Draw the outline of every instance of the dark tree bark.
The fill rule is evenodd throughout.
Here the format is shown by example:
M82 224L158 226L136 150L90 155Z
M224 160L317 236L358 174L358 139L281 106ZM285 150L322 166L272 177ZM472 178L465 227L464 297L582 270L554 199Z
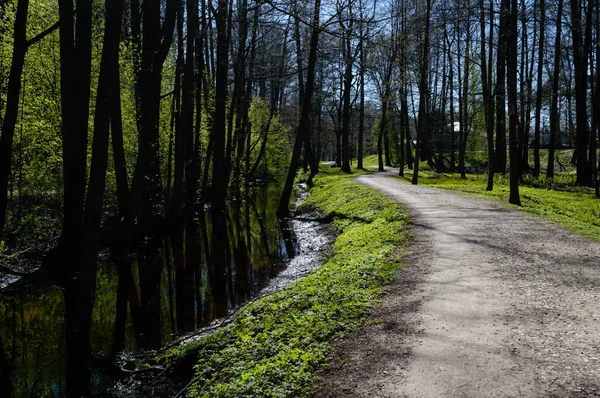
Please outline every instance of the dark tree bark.
M19 0L17 6L15 17L13 38L14 42L13 49L12 60L7 90L6 106L0 139L0 241L1 241L6 221L8 197L8 186L12 160L14 134L18 113L18 109L21 86L21 80L26 51L27 51L26 32L29 0ZM23 193L19 191L19 196Z
M592 171L593 184L596 198L600 198L600 187L597 174L597 150L598 128L600 121L600 78L599 74L600 68L600 46L596 44L596 49L595 53L596 57L595 74L596 78L594 90L594 94L592 98L593 112L592 126L590 138L590 158L589 160ZM595 21L596 41L600 36L600 5L598 0L595 0Z
M84 224L83 219L86 170L86 156L88 137L88 118L90 93L91 39L91 22L92 16L91 3L84 1L77 1L79 11L75 25L72 1L60 0L59 5L60 31L62 136L63 140L64 194L64 208L63 227L58 248L49 254L47 263L55 268L64 263L66 276L64 282L66 349L67 364L66 370L67 397L90 396L91 358L90 332L91 311L95 289L95 274L92 269L86 268L84 245Z
M349 145L350 127L351 97L351 93L353 77L353 67L355 58L351 46L351 42L353 31L353 17L350 12L348 26L341 23L344 30L344 36L343 45L344 49L343 53L345 66L343 78L343 107L342 114L341 137L341 150L342 160L341 169L346 173L351 173L350 164L350 149Z
M216 210L223 210L225 205L225 200L229 178L227 171L228 167L226 163L225 143L226 131L226 107L227 98L229 51L229 37L228 30L229 8L228 0L217 0L218 7L215 18L217 30L217 55L216 70L215 107L211 137L213 144L213 154L211 196L211 205Z
M427 73L429 65L429 41L430 33L429 31L431 15L431 0L427 0L426 10L425 27L423 50L423 55L420 73L419 93L420 97L419 104L419 109L417 126L417 134L415 156L412 183L414 185L418 184L418 178L420 155L423 144L423 137L426 133L425 130L425 126L427 103L427 85L428 77Z
M563 0L558 0L558 4L556 24L554 64L552 86L552 94L550 116L550 134L548 146L548 162L546 175L547 179L552 179L554 176L555 145L557 140L559 130L558 107L558 94L561 51L562 12L563 8Z
M527 88L530 84L532 77L529 67L529 59L526 55L529 53L528 42L527 20L525 14L525 7L524 0L521 0L521 7L519 11L521 30L520 35L521 39L520 64L519 62L520 70L518 76L520 76L519 83L519 104L518 109L519 117L517 126L520 155L519 168L518 172L520 178L529 169L528 154L528 138L529 128L527 124L530 117L531 103ZM533 12L535 15L535 2ZM534 32L536 27L534 23ZM534 36L534 42L536 41Z
M508 68L508 92L509 130L510 174L510 186L509 203L517 205L521 205L519 191L519 175L518 175L520 156L517 127L518 122L517 101L517 41L518 34L517 29L518 13L517 0L511 0L512 7L509 22L507 26L508 48L507 66Z
M467 141L470 130L469 112L468 111L470 79L471 55L471 38L470 25L468 22L467 27L465 44L464 73L462 83L462 94L459 100L459 105L462 110L461 114L462 118L460 122L459 139L459 169L462 179L466 179L466 167L465 162Z
M449 111L450 121L450 171L455 172L456 162L455 154L456 150L456 136L455 119L454 96L454 70L453 61L450 42L448 32L446 32L446 39L448 55L449 71L449 95L450 107Z
M378 168L380 172L385 171L384 166L384 154L387 154L385 163L389 163L388 159L389 157L388 151L386 150L387 146L386 144L384 149L384 139L386 135L387 119L387 115L388 103L390 94L391 86L387 79L385 83L385 88L381 99L382 105L381 112L381 116L379 128L377 145L378 151Z
M577 184L581 185L590 186L592 182L591 175L591 168L588 161L588 132L587 109L587 54L583 37L583 31L580 0L571 0L572 29L573 47L573 59L575 74L576 124L576 143L575 148L576 154L577 180Z
M506 99L506 60L508 48L507 45L508 39L507 34L510 15L510 0L501 0L500 17L496 73L496 89L495 93L496 99L496 172L505 174L506 170Z
M286 217L289 213L289 203L294 181L296 174L304 137L308 130L310 122L311 103L315 76L315 70L318 42L320 30L320 0L315 0L313 15L311 39L304 99L296 139L293 150L292 157L281 199L280 200L277 212L277 217Z
M488 153L488 174L486 190L487 192L493 190L494 174L495 169L494 158L494 147L493 104L490 87L488 80L488 74L486 62L486 55L487 57L485 46L486 39L485 34L485 7L484 0L480 0L480 26L481 44L480 53L482 88L485 111L485 118L487 135Z
M536 101L535 120L534 143L534 165L533 176L537 178L540 173L540 134L542 98L542 89L543 81L542 77L543 73L543 66L545 38L545 0L539 0L540 20L540 24L539 26L540 32L538 52L537 85Z
M67 396L76 397L91 395L91 347L90 336L91 318L95 295L97 256L100 244L99 236L105 187L106 172L108 165L109 131L111 120L111 104L117 97L114 92L119 86L118 59L123 5L120 0L107 0L106 5L106 23L95 111L91 166L87 194L85 188L87 145L87 130L91 75L91 22L92 12L91 3L83 1L77 3L77 21L73 32L73 3L59 2L61 59L61 91L63 131L63 160L65 168L65 218L56 261L71 264L64 279L65 315L67 366L66 374ZM73 167L82 168L76 171Z
M141 342L142 348L157 348L161 343L160 330L154 325L160 325L160 293L162 262L158 250L162 246L163 208L163 194L160 170L159 132L161 87L163 65L172 43L178 4L178 0L167 0L163 18L161 18L161 2L157 0L145 0L141 8L139 0L131 0L131 30L133 39L136 107L139 149L130 194L130 213L126 224L128 233L132 234L139 249L138 257L140 280L140 325L147 325L147 330Z
M363 5L361 0L359 4L361 12L360 28L358 48L359 54L359 87L360 93L359 116L358 142L357 165L357 169L364 169L363 162L364 143L365 119L365 77L366 63L364 40L365 42L364 22Z
M236 110L237 115L235 128L236 150L236 154L234 170L234 183L239 192L240 182L240 177L242 174L242 160L246 150L245 145L247 137L250 133L249 109L252 92L252 79L256 49L256 41L259 10L258 8L254 11L253 18L253 26L249 53L250 61L248 67L248 71L246 71L246 58L247 56L246 45L248 33L248 21L246 15L248 11L247 0L242 0L239 5L239 16L240 32L238 46L238 69L241 75L238 81L239 86L244 86L237 103Z

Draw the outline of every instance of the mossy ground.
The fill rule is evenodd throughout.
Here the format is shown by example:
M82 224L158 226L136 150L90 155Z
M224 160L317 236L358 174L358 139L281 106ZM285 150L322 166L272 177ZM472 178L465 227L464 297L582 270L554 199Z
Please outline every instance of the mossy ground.
M354 331L367 321L370 309L377 303L383 286L391 281L400 266L399 255L409 238L407 213L387 198L352 181L353 175L345 175L331 169L318 175L313 189L303 206L316 208L331 219L340 232L334 245L332 255L321 268L277 293L259 300L246 307L232 323L204 339L175 348L163 355L161 360L166 362L192 357L196 358L195 378L188 390L189 395L203 397L299 397L311 395L315 379L315 370L326 363L332 349L331 342Z

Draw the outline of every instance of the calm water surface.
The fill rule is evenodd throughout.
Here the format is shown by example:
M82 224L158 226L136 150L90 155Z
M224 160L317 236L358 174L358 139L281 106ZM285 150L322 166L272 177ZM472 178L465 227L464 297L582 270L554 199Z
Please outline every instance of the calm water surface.
M278 197L274 186L269 186L257 193L253 200L229 206L225 214L213 215L208 212L202 213L187 221L178 235L165 238L163 246L155 248L163 265L158 293L154 298L143 297L141 283L145 277L143 266L134 252L126 258L132 272L118 272L108 252L102 252L97 278L97 290L91 330L92 351L95 358L102 358L118 352L133 353L141 350L159 348L172 342L227 315L237 307L265 292L266 286L281 285L313 268L315 259L309 257L303 261L290 261L302 250L299 241L306 240L305 252L311 252L321 244L310 240L315 234L311 226L294 221L281 226L275 215ZM64 296L60 287L50 283L41 283L36 285L5 293L0 296L0 360L9 371L0 372L0 385L10 383L13 397L64 396L66 363L65 357ZM93 380L95 392L101 392L110 382L99 365ZM148 316L148 307L155 311Z

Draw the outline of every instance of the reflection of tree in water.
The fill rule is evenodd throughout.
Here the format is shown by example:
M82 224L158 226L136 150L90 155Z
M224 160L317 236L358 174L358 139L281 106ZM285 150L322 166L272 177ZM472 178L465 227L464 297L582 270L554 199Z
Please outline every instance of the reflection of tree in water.
M180 228L169 228L165 233L124 239L117 233L109 243L108 257L100 259L95 303L90 326L86 300L80 300L82 291L73 280L62 288L49 282L19 290L0 298L0 357L0 396L32 396L64 394L67 372L70 379L87 376L92 370L90 362L92 352L114 353L156 348L171 341L177 333L187 333L207 325L260 294L261 290L286 266L281 260L292 257L296 252L295 240L290 223L278 223L270 195L261 193L256 199L230 205L223 213L199 212L195 217L185 217ZM78 324L92 332L71 339L69 352L78 355L69 359L69 369L65 369L67 333L71 336ZM93 389L100 388L94 375ZM65 315L65 326L59 321ZM91 387L82 386L82 391Z
M213 319L227 315L229 302L228 292L232 290L227 288L230 281L227 274L231 272L231 249L228 234L225 214L222 212L211 212L211 226L210 249L207 256L208 264L208 274L210 286L210 296L212 299Z
M162 258L160 249L162 242L162 238L156 234L152 236L145 236L146 240L139 251L138 258L138 266L140 290L140 330L137 334L138 340L138 348L147 349L156 349L160 348L162 343L161 332L161 292Z
M8 359L4 347L4 345L1 334L0 336L0 396L4 397L8 397L12 396L12 390L11 375L12 367Z
M280 225L280 229L285 247L286 250L285 257L290 259L296 256L295 235L294 237L292 226L289 220L284 218L279 220Z
M235 273L230 274L233 281L233 298L232 302L233 306L237 306L249 300L250 286L250 260L247 243L248 239L247 237L248 229L243 226L242 210L240 204L238 203L231 207L229 226L232 248L233 257L235 262ZM244 210L245 224L249 224L248 215L248 205L244 205Z

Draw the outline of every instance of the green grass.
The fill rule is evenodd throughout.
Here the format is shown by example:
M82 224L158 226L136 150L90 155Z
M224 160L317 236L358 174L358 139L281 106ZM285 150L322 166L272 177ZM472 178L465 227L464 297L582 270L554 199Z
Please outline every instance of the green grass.
M600 200L594 197L593 190L579 187L572 187L573 176L569 175L557 176L551 184L543 178L536 181L529 177L525 178L529 186L520 186L521 207L510 205L508 203L509 192L508 177L496 176L493 191L489 192L485 191L487 175L467 175L467 179L460 179L460 174L445 174L437 175L429 171L419 170L419 184L447 189L497 201L509 206L546 218L575 232L600 241ZM412 172L405 174L404 178L397 177L408 182L412 177Z
M326 364L332 352L331 342L354 331L367 321L369 312L378 301L383 285L391 281L400 266L399 255L409 238L408 226L409 219L405 211L385 197L352 181L356 175L344 175L325 166L326 171L316 176L315 186L304 205L316 208L329 217L340 232L334 245L332 255L321 268L277 293L259 300L246 307L235 321L206 338L170 350L159 358L164 362L193 358L197 361L194 381L188 389L189 395L203 397L307 397L312 395L316 369Z

